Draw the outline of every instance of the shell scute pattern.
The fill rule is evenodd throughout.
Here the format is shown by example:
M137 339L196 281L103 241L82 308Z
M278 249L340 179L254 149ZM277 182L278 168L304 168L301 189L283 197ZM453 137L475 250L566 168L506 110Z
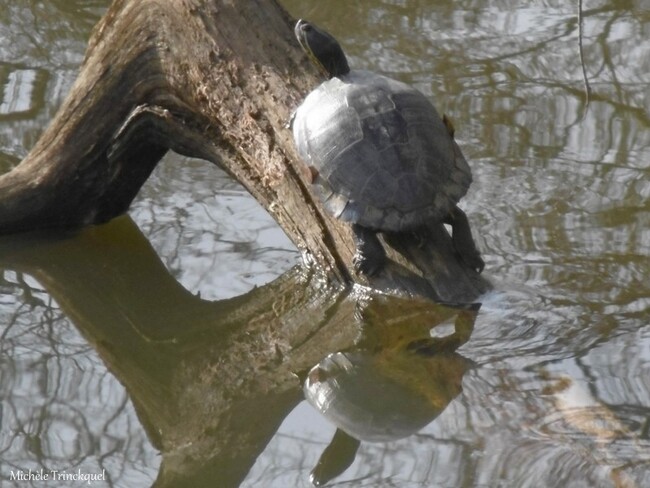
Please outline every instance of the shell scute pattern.
M470 168L436 110L424 95L404 83L367 71L352 71L347 75L326 81L310 93L296 113L294 132L300 156L318 171L321 196L327 207L336 217L374 229L399 231L409 229L428 221L443 218L466 192L471 182Z

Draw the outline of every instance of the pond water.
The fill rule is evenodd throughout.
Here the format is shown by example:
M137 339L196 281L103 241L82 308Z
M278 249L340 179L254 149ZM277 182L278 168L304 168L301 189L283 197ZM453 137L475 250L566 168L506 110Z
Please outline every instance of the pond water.
M217 333L192 325L220 305L277 278L300 262L299 254L273 221L236 183L210 164L169 154L153 173L126 217L100 228L35 244L36 252L0 246L0 348L0 486L46 486L10 480L12 472L42 469L106 474L92 486L186 486L305 487L328 446L343 466L330 483L337 486L400 487L650 486L650 42L650 4L642 1L584 1L580 52L577 2L543 1L283 1L293 16L310 19L331 31L345 47L352 66L376 71L414 84L454 121L457 139L473 169L474 183L461 205L468 215L494 291L483 297L469 338L446 364L427 356L415 370L403 367L399 350L368 358L356 349L340 360L373 367L423 393L436 410L410 436L374 442L332 441L336 427L303 399L299 383L251 401L241 417L230 413L231 456L213 455L210 467L190 477L188 444L226 435L219 425L193 432L185 423L199 404L237 393L187 389L178 401L178 388L192 383L189 371L170 380L171 363L188 364L198 346L179 340L168 324L185 324L195 343L229 341L226 328ZM0 2L0 171L7 171L24 157L55 112L74 79L91 30L109 1ZM231 378L227 353L214 346L214 375ZM154 251L173 280L170 284L141 263ZM175 302L194 299L197 314L174 319ZM389 387L366 391L372 405L409 393L387 393ZM265 433L253 450L240 449L256 429ZM453 314L442 317L432 334L453 329ZM122 330L123 342L100 331L101 324ZM173 396L183 408L177 411L160 401ZM382 329L376 316L367 327ZM77 486L61 481L47 486Z

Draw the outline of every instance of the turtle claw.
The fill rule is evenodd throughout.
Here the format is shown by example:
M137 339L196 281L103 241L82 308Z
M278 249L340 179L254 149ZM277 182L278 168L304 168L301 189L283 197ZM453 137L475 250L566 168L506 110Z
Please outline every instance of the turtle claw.
M290 117L287 122L285 122L284 128L286 129L293 130L293 124L296 116L297 110L295 110L291 113Z
M385 262L385 259L375 259L369 258L358 251L353 258L353 264L356 271L369 277L376 276L381 270L384 266Z
M473 252L467 252L460 254L461 260L471 268L479 274L483 271L485 267L485 263L480 254L476 249L473 249Z
M357 224L353 224L352 229L357 250L353 258L353 264L355 269L359 272L367 276L373 276L379 273L384 266L386 259L386 253L374 230L368 228Z

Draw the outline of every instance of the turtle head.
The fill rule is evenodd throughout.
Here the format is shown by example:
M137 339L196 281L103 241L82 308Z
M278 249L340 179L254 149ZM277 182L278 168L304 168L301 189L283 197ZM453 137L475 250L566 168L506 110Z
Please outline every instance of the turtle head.
M346 57L339 43L332 35L325 31L304 20L298 20L294 29L296 37L299 43L314 64L325 74L330 78L345 75L350 71Z

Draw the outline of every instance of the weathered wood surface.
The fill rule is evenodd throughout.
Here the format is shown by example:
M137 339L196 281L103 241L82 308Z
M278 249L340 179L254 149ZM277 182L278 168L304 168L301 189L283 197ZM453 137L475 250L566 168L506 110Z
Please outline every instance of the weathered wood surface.
M307 259L324 268L331 277L345 284L361 280L352 264L354 249L349 226L330 218L312 192L285 124L304 95L320 81L293 38L293 21L275 0L226 1L188 0L115 0L92 34L79 76L56 116L25 160L10 172L0 177L0 234L52 228L67 228L105 222L124 212L167 149L213 162L228 171L265 207ZM371 281L370 285L447 301L471 301L490 287L487 282L457 259L442 222L425 237L406 236L397 240L401 255L391 249L389 255L394 262Z

